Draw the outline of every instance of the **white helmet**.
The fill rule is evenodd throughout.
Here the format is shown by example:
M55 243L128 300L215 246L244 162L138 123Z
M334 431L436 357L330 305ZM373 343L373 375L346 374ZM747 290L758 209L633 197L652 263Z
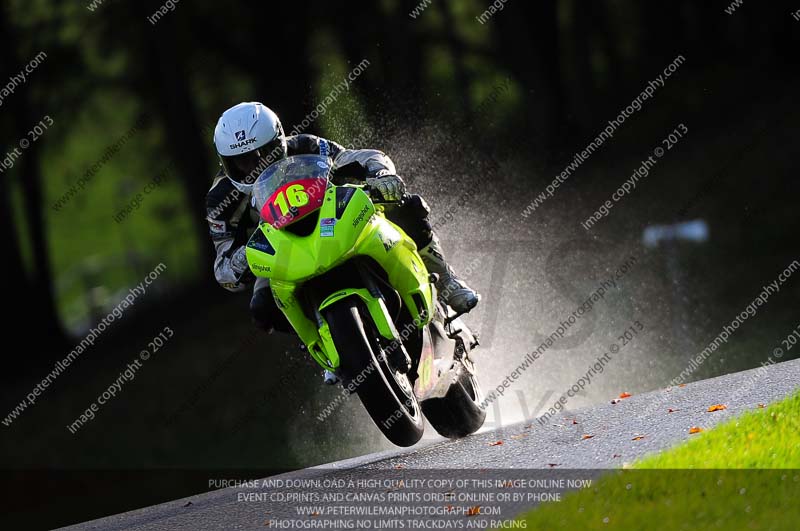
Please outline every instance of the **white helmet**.
M258 176L272 163L285 157L287 153L287 143L280 120L274 112L259 102L243 102L225 111L219 119L214 132L214 142L223 167L227 175L238 189L244 192L249 192Z

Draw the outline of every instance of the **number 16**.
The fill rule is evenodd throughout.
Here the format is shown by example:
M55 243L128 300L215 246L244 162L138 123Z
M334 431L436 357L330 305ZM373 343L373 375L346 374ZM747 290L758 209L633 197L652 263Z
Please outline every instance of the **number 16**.
M280 210L282 215L285 216L289 214L290 206L296 208L304 206L309 203L309 198L303 186L298 184L295 184L288 187L278 195L274 201L274 203Z

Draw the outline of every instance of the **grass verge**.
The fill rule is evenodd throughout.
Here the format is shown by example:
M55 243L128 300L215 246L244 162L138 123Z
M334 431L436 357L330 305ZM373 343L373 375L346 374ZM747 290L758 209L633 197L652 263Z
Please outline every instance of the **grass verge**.
M709 431L697 435L684 444L636 463L632 469L616 471L600 479L589 488L566 496L561 502L544 504L522 517L530 529L797 529L800 522L800 396L800 392L768 407L749 412Z

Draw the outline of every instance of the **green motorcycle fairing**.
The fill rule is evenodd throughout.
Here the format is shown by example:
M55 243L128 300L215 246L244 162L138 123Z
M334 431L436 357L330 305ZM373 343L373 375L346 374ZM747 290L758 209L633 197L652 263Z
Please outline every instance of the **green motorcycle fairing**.
M255 276L269 278L275 301L308 349L313 358L324 368L333 370L339 366L339 356L332 341L328 325L321 316L317 322L310 320L297 302L296 291L303 283L328 271L357 256L369 256L385 270L390 284L398 293L418 328L426 326L433 316L434 292L429 276L414 243L401 228L385 218L381 207L376 207L361 187L353 185L333 186L329 184L320 209L316 229L309 236L300 236L263 222L251 237L246 249L247 262ZM345 297L356 296L363 300L380 334L388 340L400 338L382 299L374 296L354 279L354 286L328 295L319 306L319 316L324 308Z

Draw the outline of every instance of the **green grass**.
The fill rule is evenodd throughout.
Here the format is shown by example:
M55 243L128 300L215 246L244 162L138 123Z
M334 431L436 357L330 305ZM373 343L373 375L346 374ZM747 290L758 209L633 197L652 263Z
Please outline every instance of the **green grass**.
M767 408L749 412L689 441L671 451L655 455L636 464L636 468L647 469L724 468L749 469L800 468L800 392Z
M749 412L714 429L696 436L684 444L636 463L632 469L617 471L601 478L590 488L565 496L562 501L543 505L524 516L528 529L774 529L797 529L800 522L800 392L767 408Z

